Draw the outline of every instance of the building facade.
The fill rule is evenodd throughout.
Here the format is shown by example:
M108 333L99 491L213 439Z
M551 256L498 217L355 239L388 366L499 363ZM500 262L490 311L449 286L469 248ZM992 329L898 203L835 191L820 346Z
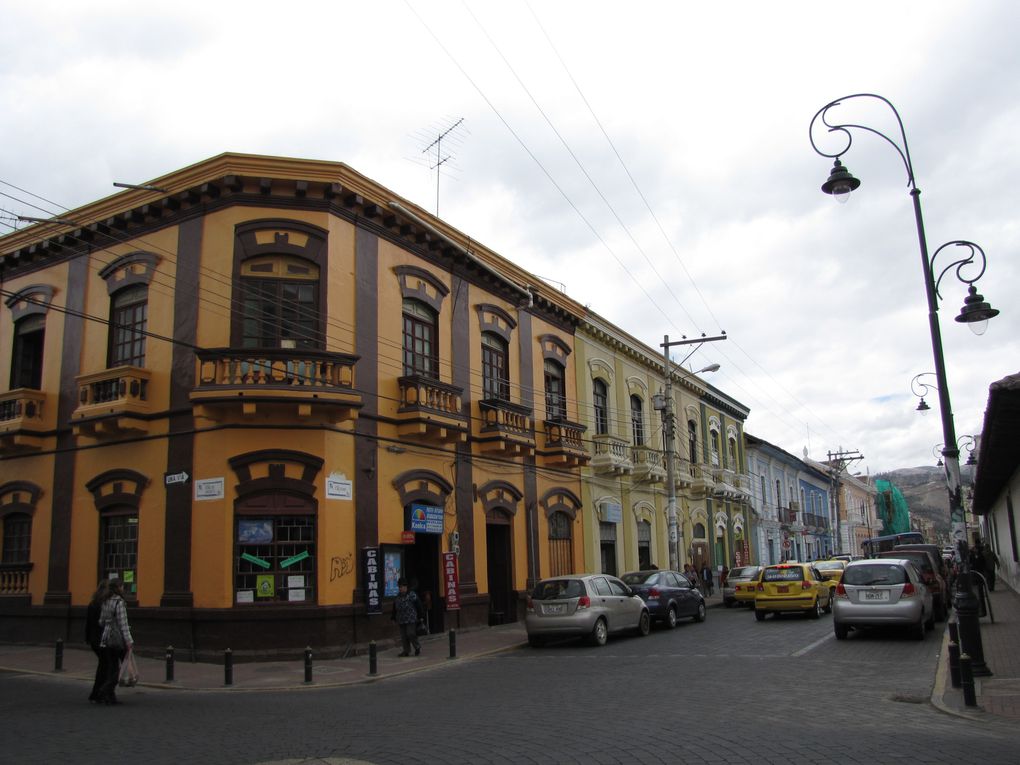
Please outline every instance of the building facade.
M583 425L579 423L575 335L584 308L416 206L340 163L225 154L154 180L150 190L128 190L1 238L2 295L0 380L10 381L0 397L0 514L3 519L0 639L47 640L74 632L98 579L121 577L130 595L132 626L142 648L172 644L197 654L314 648L323 653L391 633L387 610L399 576L408 576L428 606L431 630L517 619L523 612L524 593L537 578L585 567L581 469L591 459Z
M592 460L582 469L586 570L618 574L633 570L670 567L663 409L656 409L655 395L664 393L665 373L662 355L590 311L578 327L575 342L579 415L590 443ZM749 410L689 372L673 365L674 487L677 504L679 566L707 564L715 569L745 559L749 548L748 479L742 468L743 424Z

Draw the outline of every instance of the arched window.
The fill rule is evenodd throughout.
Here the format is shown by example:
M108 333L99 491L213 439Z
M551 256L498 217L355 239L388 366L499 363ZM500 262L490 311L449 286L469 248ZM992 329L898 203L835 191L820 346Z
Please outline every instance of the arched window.
M698 464L697 451L697 426L695 420L688 420L688 435L689 441L688 445L689 449L689 459L692 464Z
M728 440L728 444L729 464L730 468L736 470L737 468L737 455L736 442L735 438L731 437Z
M632 394L630 398L632 433L632 438L634 446L643 446L645 443L645 435L643 421L643 403L641 398L637 394Z
M508 349L506 341L498 335L492 332L483 332L481 337L482 345L482 360L483 398L509 401Z
M566 513L557 511L550 514L548 518L550 562L550 576L559 576L568 574L573 572L572 537L572 524L570 516Z
M651 548L651 525L647 520L642 520L637 522L638 569L645 570L650 569L652 565Z
M267 255L246 260L242 266L240 284L241 306L241 343L245 348L318 349L322 347L320 328L319 301L319 270L317 266L300 258L275 255Z
M0 563L14 565L30 563L31 529L31 516L26 513L16 513L10 513L4 517L2 526L3 536L2 556Z
M606 383L600 379L595 379L593 386L593 396L595 427L597 434L606 434L609 432L608 421L608 391Z
M546 403L546 419L551 421L566 420L566 407L565 394L564 367L556 361L551 359L546 359L544 363L544 383Z
M719 434L717 430L712 429L710 432L711 458L711 462L713 466L720 466L719 440Z
M108 368L126 365L144 368L146 339L148 287L143 284L137 284L117 291L113 294L111 301L108 352Z
M403 299L403 356L404 376L418 375L436 380L439 378L438 367L438 338L437 315L431 308L419 301L411 299Z
M12 390L18 388L41 389L41 381L45 326L45 314L29 314L15 323L11 377L10 386Z

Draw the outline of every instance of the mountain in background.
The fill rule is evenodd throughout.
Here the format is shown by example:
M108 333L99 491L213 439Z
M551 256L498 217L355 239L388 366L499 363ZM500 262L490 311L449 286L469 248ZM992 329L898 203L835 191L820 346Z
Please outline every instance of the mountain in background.
M951 531L949 504L944 468L923 466L919 467L897 469L872 476L875 480L880 479L888 481L898 487L908 503L910 515L917 515L932 521L938 534L949 536ZM975 467L961 464L961 480L965 495L973 485Z

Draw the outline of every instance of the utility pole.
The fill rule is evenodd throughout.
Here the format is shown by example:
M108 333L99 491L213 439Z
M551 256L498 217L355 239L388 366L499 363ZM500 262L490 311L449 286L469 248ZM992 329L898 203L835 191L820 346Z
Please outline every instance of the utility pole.
M843 549L843 542L839 506L839 490L841 485L840 476L849 464L864 458L858 450L844 451L840 448L837 452L827 452L827 463L829 467L831 483L830 502L834 509L834 515L836 527L836 536L840 553L852 552ZM848 524L850 517L848 508Z
M670 570L679 570L678 541L679 541L675 476L675 419L673 411L672 390L673 364L669 356L669 349L674 346L687 345L698 345L686 356L684 361L700 348L701 344L728 339L724 331L721 335L712 337L701 336L695 339L687 339L685 335L682 340L670 342L668 335L664 336L663 349L665 388L664 397L656 402L653 396L653 408L663 412L666 459L667 483L667 516L669 540L669 560ZM681 379L703 372L715 371L719 368L719 364L712 364L696 372L687 372L681 368L684 375Z

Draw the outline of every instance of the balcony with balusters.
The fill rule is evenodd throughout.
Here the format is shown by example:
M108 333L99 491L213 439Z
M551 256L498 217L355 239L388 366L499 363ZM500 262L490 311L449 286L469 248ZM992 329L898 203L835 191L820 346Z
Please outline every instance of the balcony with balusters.
M592 436L592 451L591 466L595 473L605 475L630 475L634 470L634 465L631 459L630 446L627 440L610 434L600 433Z
M78 390L78 405L71 415L71 421L75 435L85 435L97 438L144 434L149 431L150 415L154 412L148 393L151 372L147 369L131 366L119 366L112 368L75 377Z
M24 388L20 388L0 394L0 455L6 456L29 451L37 451L43 447L45 430L43 418L46 394L39 390Z

